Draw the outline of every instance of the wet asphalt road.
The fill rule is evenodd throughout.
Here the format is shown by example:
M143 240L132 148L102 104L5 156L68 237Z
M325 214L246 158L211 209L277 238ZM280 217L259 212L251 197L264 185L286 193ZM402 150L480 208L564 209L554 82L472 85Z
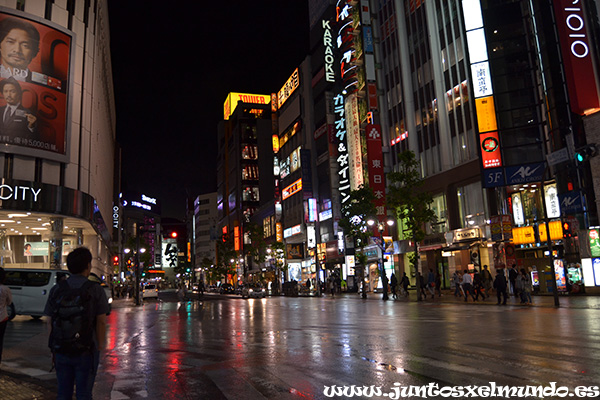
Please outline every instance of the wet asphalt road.
M553 382L573 388L579 385L600 386L600 330L598 309L569 309L506 307L431 302L423 303L400 301L362 300L352 295L335 298L290 298L242 299L238 296L206 295L203 301L179 303L173 293L161 293L161 299L147 301L139 308L126 303L115 307L109 318L108 350L104 355L94 391L97 399L307 399L328 398L323 389L333 385L382 386L382 393L390 393L395 382L404 385L466 385L495 383L505 385L546 385ZM43 324L21 319L7 333L8 365L18 365L18 352L26 352L24 346L37 346L44 341ZM45 348L36 355L39 364ZM39 378L49 380L52 376L40 374ZM20 362L25 364L29 358L24 356Z

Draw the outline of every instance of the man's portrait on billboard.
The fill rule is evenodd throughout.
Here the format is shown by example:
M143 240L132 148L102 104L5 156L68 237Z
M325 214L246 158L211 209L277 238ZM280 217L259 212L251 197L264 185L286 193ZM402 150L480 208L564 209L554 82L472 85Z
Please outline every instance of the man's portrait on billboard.
M40 34L33 24L25 20L17 18L6 18L0 22L0 78L6 78L13 77L18 80L25 81L31 79L31 73L28 66L39 51Z
M34 140L38 140L37 129L37 117L28 109L22 105L22 90L18 81L12 77L0 81L0 92L6 103L5 106L0 107L0 135L6 135L13 138L17 137Z
M51 22L40 22L13 14L11 11L0 9L0 144L10 145L9 151L59 160L66 155L67 143L67 119L71 49L73 41L72 34L59 27L53 27Z

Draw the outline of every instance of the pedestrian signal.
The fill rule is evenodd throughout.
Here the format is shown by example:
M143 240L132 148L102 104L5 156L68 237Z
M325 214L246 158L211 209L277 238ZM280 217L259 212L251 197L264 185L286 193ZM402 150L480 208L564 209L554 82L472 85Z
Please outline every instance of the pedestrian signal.
M580 148L575 151L575 158L578 163L582 163L590 158L595 156L598 152L598 150L595 144L589 144Z

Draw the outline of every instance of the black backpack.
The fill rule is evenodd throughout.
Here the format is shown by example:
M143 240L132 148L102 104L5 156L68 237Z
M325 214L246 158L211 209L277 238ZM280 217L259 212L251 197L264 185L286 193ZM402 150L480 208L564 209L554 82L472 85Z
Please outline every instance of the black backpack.
M80 288L71 288L67 282L63 280L58 283L58 287L53 296L52 329L49 342L49 347L53 352L70 355L80 355L86 353L91 353L94 347L93 338L95 326L95 316L91 291L91 286L98 284L88 280Z

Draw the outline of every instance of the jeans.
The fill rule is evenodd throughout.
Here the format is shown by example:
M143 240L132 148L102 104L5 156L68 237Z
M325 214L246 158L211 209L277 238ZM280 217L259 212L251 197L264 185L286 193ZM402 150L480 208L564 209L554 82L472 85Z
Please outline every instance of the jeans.
M58 390L57 399L62 400L71 400L75 384L76 388L76 397L78 400L83 399L92 399L92 391L99 363L99 352L95 350L93 354L74 355L76 356L55 353L55 365L58 383Z
M6 329L8 323L8 319L4 320L6 321L0 322L0 363L2 360L3 342Z

